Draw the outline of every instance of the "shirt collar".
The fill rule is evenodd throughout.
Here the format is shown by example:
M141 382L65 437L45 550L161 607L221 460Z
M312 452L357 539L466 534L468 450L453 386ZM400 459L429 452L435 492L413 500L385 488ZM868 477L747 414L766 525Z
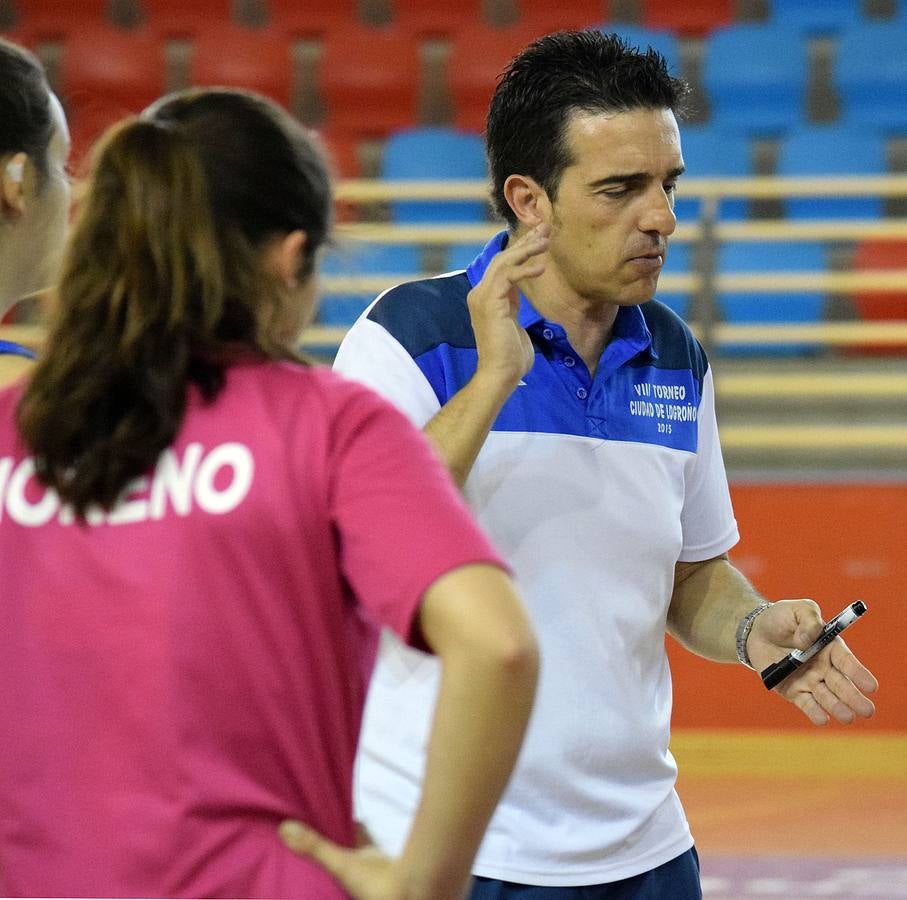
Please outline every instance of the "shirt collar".
M646 322L643 310L641 305L620 306L614 325L611 344L618 341L623 342L630 352L629 359L645 350L653 361L659 356L654 349L651 333Z
M628 352L630 358L646 350L652 360L658 359L652 343L652 337L645 320L641 306L624 306L619 308L609 346L619 342L624 351L621 356ZM507 245L510 236L508 230L502 230L492 237L480 253L466 269L466 273L471 286L475 287L483 276L493 257ZM535 309L523 293L519 291L520 307L517 318L522 327L528 329L533 325L544 321L544 317Z

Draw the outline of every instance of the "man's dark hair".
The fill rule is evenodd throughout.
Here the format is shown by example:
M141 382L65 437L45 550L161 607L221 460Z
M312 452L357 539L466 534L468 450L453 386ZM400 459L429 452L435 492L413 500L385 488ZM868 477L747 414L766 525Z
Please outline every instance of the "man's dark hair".
M487 118L486 139L494 208L514 228L518 220L503 195L504 182L512 173L533 177L555 201L562 171L573 162L566 141L567 126L573 113L616 113L639 109L677 109L688 91L685 83L669 74L665 58L651 48L644 51L628 45L617 35L590 30L552 33L536 40L516 57L502 75L493 96Z
M42 177L47 175L47 149L54 132L54 124L51 113L49 89L44 70L36 57L22 47L0 38L0 157L19 152L25 152Z

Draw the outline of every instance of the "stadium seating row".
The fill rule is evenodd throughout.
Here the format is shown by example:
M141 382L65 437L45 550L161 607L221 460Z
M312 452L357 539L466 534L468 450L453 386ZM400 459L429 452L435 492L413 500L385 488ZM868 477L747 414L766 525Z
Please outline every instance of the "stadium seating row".
M445 0L384 0L362 3L351 0L266 0L245 3L232 0L190 0L184 3L162 0L5 0L8 16L17 27L47 36L65 33L85 22L107 20L132 25L145 22L167 34L196 34L212 21L229 19L239 10L238 20L270 25L296 35L321 36L357 20L370 24L393 24L413 35L448 35L479 22L495 25L511 24L518 21L542 31L593 25L610 19L610 4L605 0L562 0L555 5L545 0L470 0L453 5ZM647 27L671 29L681 34L702 35L733 21L734 0L687 0L681 5L672 0L641 0L638 11L640 22Z
M451 41L439 83L427 84L421 48L392 29L350 28L301 47L284 33L271 28L252 29L224 21L209 23L188 45L186 83L243 85L259 90L300 113L303 119L336 135L339 142L384 138L391 132L425 120L421 106L425 89L433 89L449 97L452 124L463 130L481 132L490 91L507 60L539 33L522 25L493 28L474 27L462 40ZM777 137L804 120L807 61L803 42L793 31L768 25L734 25L714 32L703 49L702 82L711 110L710 120L727 131L736 130L750 138ZM151 29L122 30L109 25L84 25L60 43L57 86L67 104L79 147L91 140L110 119L141 108L170 85L165 42ZM859 131L874 131L890 138L907 132L907 25L872 24L849 27L838 39L833 81L842 103L841 125ZM621 31L635 44L655 46L679 67L678 41L670 33L624 27ZM311 66L300 76L301 60L308 59Z
M473 19L464 31L464 3L453 9L434 0L400 0L390 5L391 28L356 23L354 0L268 0L258 21L242 16L243 0L199 0L181 5L165 0L0 0L0 23L4 7L15 6L13 37L36 46L54 44L53 78L68 107L79 151L113 119L141 108L175 84L170 64L174 43L184 51L183 83L240 85L256 89L299 111L301 84L314 91L302 119L321 127L344 175L358 175L357 143L378 138L383 146L378 173L384 180L430 178L479 179L486 173L480 131L493 84L508 59L540 32L590 21L583 10L604 5L573 0L555 5L528 0L514 0L511 24L478 24L492 4L474 0ZM821 4L772 0L768 22L730 25L732 3L663 4L684 11L684 24L657 19L657 3L645 4L645 26L615 25L634 44L655 46L681 71L690 35L702 35L700 76L711 113L708 123L684 126L684 152L688 170L696 176L744 176L754 174L753 143L767 137L776 140L778 174L874 174L887 172L886 145L907 131L907 3L892 22L865 21L856 0L828 0ZM458 243L432 258L416 245L356 244L325 261L325 275L379 275L390 280L467 265L479 248ZM724 322L821 322L829 300L821 290L751 294L722 290L715 297ZM717 274L744 271L827 272L827 246L819 244L746 243L721 245L715 259ZM820 126L804 121L808 41L828 34L834 38L833 84L841 99L840 121ZM487 206L481 201L393 201L386 210L392 222L487 222ZM881 198L789 198L779 208L789 218L877 218L884 212ZM426 72L424 48L436 37L443 37L443 87L450 99L450 127L419 127ZM323 325L348 324L374 295L328 291L320 315ZM862 268L903 267L905 245L860 243L853 264ZM870 318L905 317L905 298L864 293L854 297L856 312ZM674 243L665 272L669 275L696 272L688 243ZM721 220L746 218L751 210L746 199L726 199L718 208ZM671 289L659 295L682 315L689 313L692 293ZM696 219L702 207L681 193L676 208L681 221ZM129 29L112 23L131 3L141 15ZM795 343L784 352L810 353L819 346ZM746 348L731 346L725 352L747 352Z
M563 0L555 5L545 0L469 0L456 4L440 0L229 0L0 0L0 21L40 37L61 37L86 24L108 22L129 28L144 23L166 35L194 35L215 21L235 20L241 24L268 25L296 36L322 36L355 23L396 27L413 36L451 36L476 24L501 25L520 23L544 31L568 27L584 27L614 20L625 25L628 3L613 4L603 0ZM650 29L664 29L682 36L703 36L734 22L737 11L733 0L636 0L634 22ZM765 0L767 22L804 36L835 34L869 20L860 0L824 0L820 3L797 0ZM901 3L894 20L906 20L905 4Z
M715 33L707 44L704 57L703 83L711 103L713 117L730 127L741 129L750 134L777 134L802 117L806 84L806 55L801 37L784 26L754 25L736 25ZM833 81L842 101L843 119L852 127L873 129L895 134L907 128L907 23L855 24L841 33L836 48Z
M379 176L387 180L458 179L480 179L485 177L484 145L479 135L434 125L394 132L386 139ZM876 175L888 172L884 142L878 134L856 131L842 125L803 125L794 130L779 143L777 174L784 176L837 175ZM755 174L750 146L743 136L715 126L687 126L682 129L683 154L688 171L695 177L747 177ZM828 218L873 219L884 215L882 197L825 198L821 197L790 197L782 203L786 219L817 219ZM400 223L443 222L449 223L480 222L487 218L483 205L475 201L397 201L391 205L390 220ZM679 221L693 221L700 216L700 201L684 197L682 182L675 207ZM723 220L747 219L748 205L744 199L722 200L718 217Z

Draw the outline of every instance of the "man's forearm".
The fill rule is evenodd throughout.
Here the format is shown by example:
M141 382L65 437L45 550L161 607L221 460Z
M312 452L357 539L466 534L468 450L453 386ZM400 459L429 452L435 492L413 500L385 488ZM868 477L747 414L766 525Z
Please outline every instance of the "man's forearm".
M477 371L471 380L443 406L424 428L424 432L439 452L457 485L462 488L468 476L498 414L514 388L512 384L498 377Z
M737 662L736 645L736 631L741 619L763 599L741 572L723 556L700 563L678 563L673 594L668 616L668 631L683 645L700 656L720 662Z

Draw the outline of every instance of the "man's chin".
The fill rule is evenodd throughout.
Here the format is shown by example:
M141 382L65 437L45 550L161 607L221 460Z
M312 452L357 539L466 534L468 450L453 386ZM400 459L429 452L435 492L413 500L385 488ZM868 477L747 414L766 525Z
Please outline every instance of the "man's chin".
M640 306L654 299L656 295L657 279L644 286L640 285L636 285L639 289L630 291L628 290L626 296L615 301L616 305L623 306Z

